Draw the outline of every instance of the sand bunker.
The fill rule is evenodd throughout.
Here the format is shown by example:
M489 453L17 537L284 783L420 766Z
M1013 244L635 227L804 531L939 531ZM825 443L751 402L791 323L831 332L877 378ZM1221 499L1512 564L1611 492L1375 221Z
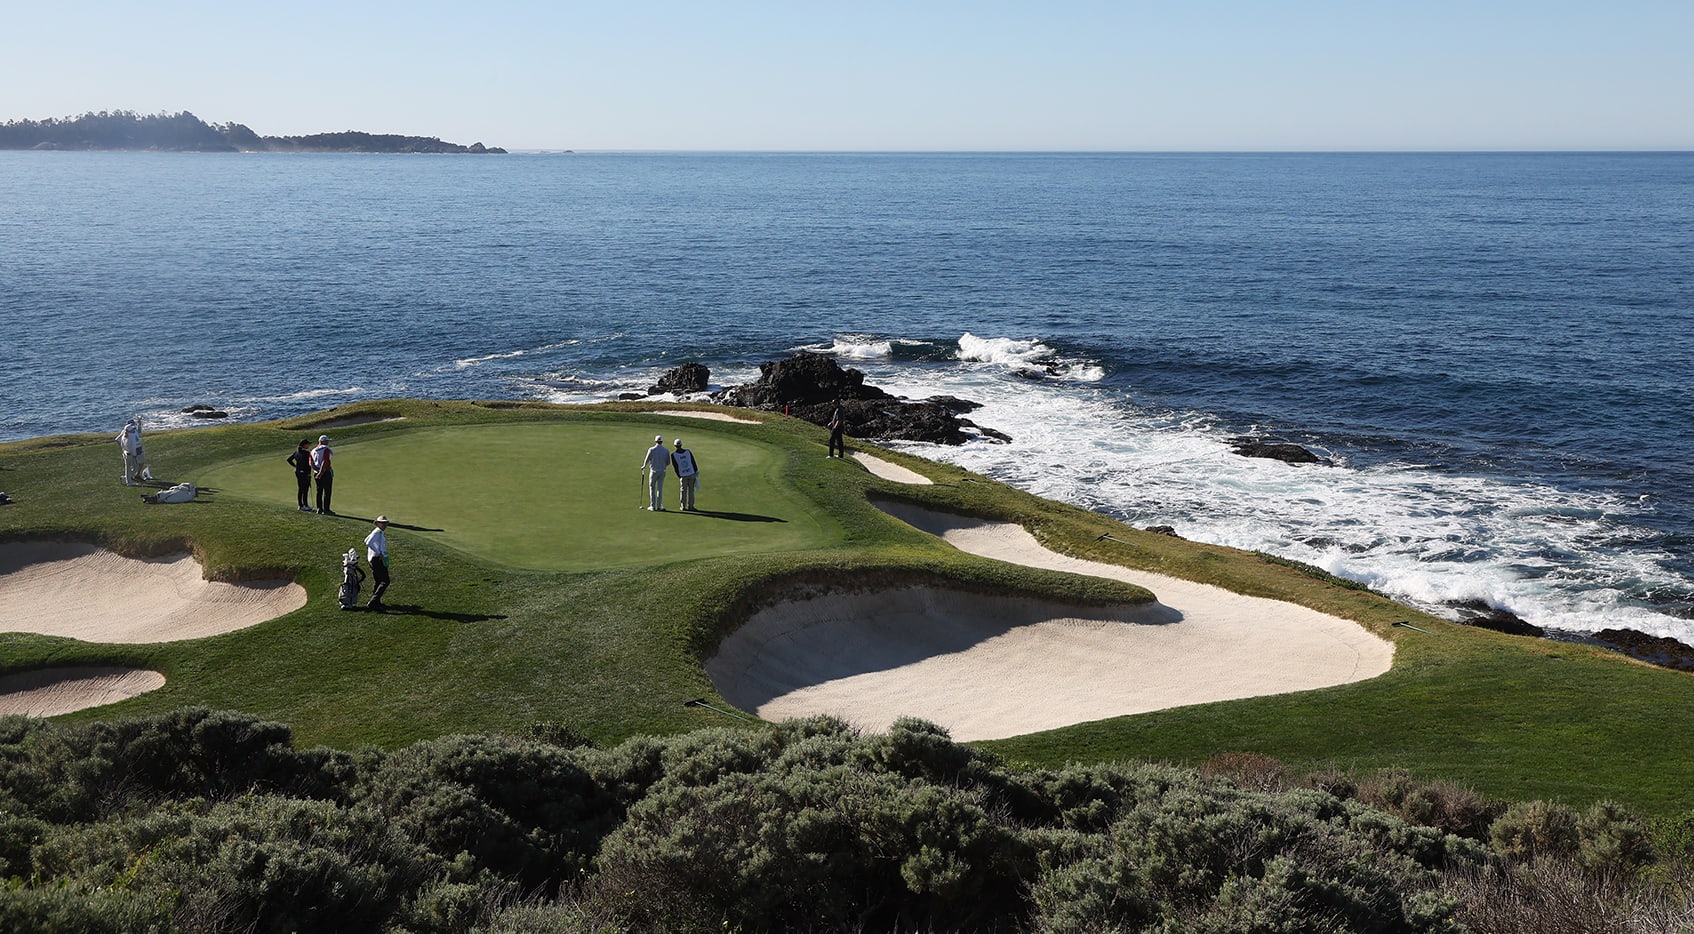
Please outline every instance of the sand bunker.
M1098 719L1186 705L1319 688L1371 678L1389 670L1393 645L1352 622L1287 603L1240 595L1220 588L1059 555L1042 546L1020 526L957 517L908 506L886 505L886 511L971 553L1027 565L1112 578L1148 587L1161 599L1151 606L1095 611L1032 599L992 599L928 587L872 594L843 594L786 603L764 610L727 639L706 668L721 696L737 706L774 720L824 713L838 714L866 728L881 729L900 715L917 715L948 727L960 741L999 738Z
M167 679L160 673L143 669L99 667L41 669L0 677L0 715L20 714L35 717L47 717L118 702L162 687Z
M738 417L727 413L707 411L681 410L656 411L651 414L679 417L696 418L737 423L746 424L760 424L759 420Z
M921 474L881 458L862 452L855 452L850 456L863 465L874 475L893 482L914 485L932 485L933 481Z
M196 638L229 632L272 619L305 606L305 589L287 580L237 585L204 580L199 564L187 553L148 559L131 559L85 544L38 542L0 543L0 631L39 633L107 643L152 643Z

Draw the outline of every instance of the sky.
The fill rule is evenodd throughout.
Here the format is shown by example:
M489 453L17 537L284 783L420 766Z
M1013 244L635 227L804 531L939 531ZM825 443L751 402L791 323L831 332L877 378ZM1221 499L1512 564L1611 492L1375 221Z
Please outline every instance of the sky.
M1141 0L826 0L597 0L525 0L244 3L227 0L0 0L0 121L73 116L92 111L191 112L210 123L239 122L266 136L353 130L418 135L513 149L843 151L1021 150L1068 151L1694 150L1694 3L1687 0L1391 2Z

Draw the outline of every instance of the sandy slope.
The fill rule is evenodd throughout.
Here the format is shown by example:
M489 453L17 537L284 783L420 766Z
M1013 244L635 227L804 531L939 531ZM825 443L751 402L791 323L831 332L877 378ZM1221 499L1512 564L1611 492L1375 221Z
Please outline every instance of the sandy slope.
M1099 612L1036 600L988 598L928 587L869 594L840 594L768 607L725 641L706 669L725 700L770 720L832 712L871 729L881 729L899 715L917 715L948 727L960 740L998 738L1102 718L1185 705L1318 688L1370 678L1389 670L1393 645L1351 622L1298 606L1153 574L1057 555L1016 525L961 518L909 506L887 505L888 512L971 553L1015 563L1124 580L1153 590L1160 602L1148 607Z
M305 589L288 581L243 585L206 581L197 562L187 553L152 559L130 559L84 544L49 542L0 543L0 632L26 632L111 643L145 643L197 638L237 630L286 614L305 605ZM157 672L127 669L62 668L31 671L0 677L0 712L47 716L107 704L162 686L166 679Z

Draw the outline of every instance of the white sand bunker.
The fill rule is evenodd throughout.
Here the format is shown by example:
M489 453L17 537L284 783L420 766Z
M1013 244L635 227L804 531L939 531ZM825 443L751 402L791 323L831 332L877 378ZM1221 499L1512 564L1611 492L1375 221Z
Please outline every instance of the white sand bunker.
M0 677L0 715L18 714L35 717L47 717L118 702L162 687L167 681L161 673L143 669L100 667L39 669Z
M652 414L677 417L695 418L746 424L760 424L759 420L738 417L724 412L685 410L665 410L652 412Z
M833 712L865 727L880 730L901 714L919 716L948 727L960 741L1000 738L1098 719L1187 705L1320 688L1366 679L1388 671L1393 645L1349 621L1299 606L1053 553L1018 526L955 517L914 507L888 505L885 510L974 554L1039 567L1107 577L1145 586L1161 598L1152 606L1093 611L1030 599L990 599L925 587L866 595L843 594L779 605L763 611L725 641L706 669L724 699L769 720Z
M152 643L196 638L234 631L272 619L305 606L307 598L304 588L286 580L237 585L204 580L199 564L187 553L148 559L131 559L85 544L40 542L0 543L0 631L27 632L112 643Z
M855 452L850 456L863 465L873 474L881 478L894 482L912 485L933 485L933 480L914 471L881 458L862 452Z

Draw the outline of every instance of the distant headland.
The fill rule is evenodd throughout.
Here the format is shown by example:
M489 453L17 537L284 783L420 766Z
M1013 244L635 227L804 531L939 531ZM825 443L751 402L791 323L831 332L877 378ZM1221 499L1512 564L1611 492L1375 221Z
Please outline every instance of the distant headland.
M442 141L438 138L350 131L296 136L260 136L242 123L208 124L191 113L141 115L128 111L104 111L71 118L36 120L15 120L0 125L0 150L347 153L439 153L504 154L506 150L477 143L467 146Z

